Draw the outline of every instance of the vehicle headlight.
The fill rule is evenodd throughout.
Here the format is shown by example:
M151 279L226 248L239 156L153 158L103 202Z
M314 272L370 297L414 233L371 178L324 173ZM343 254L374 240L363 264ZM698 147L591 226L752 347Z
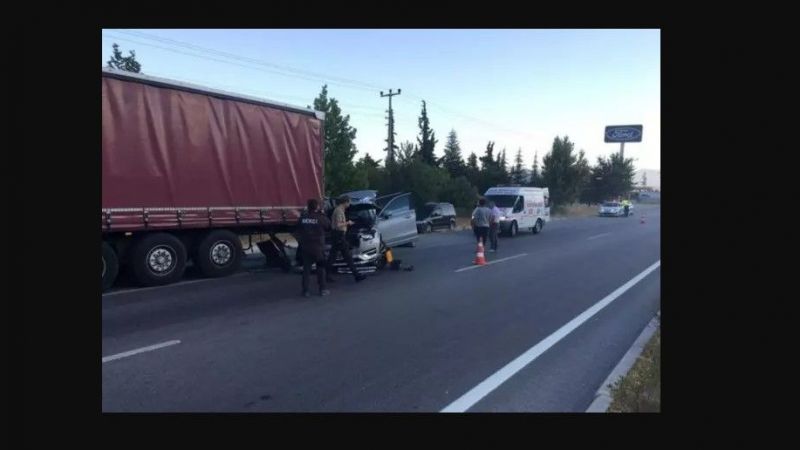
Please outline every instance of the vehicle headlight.
M500 220L502 221L507 220L507 217L505 216L500 216L499 219Z

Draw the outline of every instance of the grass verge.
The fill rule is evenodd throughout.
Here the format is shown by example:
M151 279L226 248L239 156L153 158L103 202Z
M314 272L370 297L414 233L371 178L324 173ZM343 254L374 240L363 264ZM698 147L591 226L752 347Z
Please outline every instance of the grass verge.
M612 399L608 412L660 412L660 390L661 386L660 377L660 324L659 327L650 339L634 365L626 375L609 387Z

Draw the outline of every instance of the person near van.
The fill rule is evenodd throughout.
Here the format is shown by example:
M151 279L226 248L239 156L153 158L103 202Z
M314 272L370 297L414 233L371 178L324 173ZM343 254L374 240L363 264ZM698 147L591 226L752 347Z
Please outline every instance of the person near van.
M624 213L627 218L629 216L629 214L631 203L628 199L626 199L622 201L622 204L624 209Z
M300 237L299 246L303 265L302 286L302 293L304 297L310 297L309 281L312 264L316 264L316 273L320 296L326 296L330 293L326 288L326 264L324 252L325 232L330 229L331 223L324 213L320 211L320 202L316 199L309 199L307 203L307 211L303 213L299 221Z
M342 195L337 200L337 206L334 210L332 215L331 246L328 262L328 267L327 282L334 282L332 275L334 271L334 264L339 253L342 253L343 258L354 277L356 282L363 281L366 277L362 274L358 273L352 258L352 253L346 238L347 227L354 224L354 223L346 218L346 210L350 205L350 198L346 195Z
M491 210L486 206L487 202L485 198L481 198L478 203L478 205L472 213L471 222L477 241L485 244L489 233L491 217Z
M498 235L500 223L500 218L502 214L501 210L496 206L495 201L490 203L491 208L491 212L490 225L489 235L491 247L490 252L496 252L498 247Z

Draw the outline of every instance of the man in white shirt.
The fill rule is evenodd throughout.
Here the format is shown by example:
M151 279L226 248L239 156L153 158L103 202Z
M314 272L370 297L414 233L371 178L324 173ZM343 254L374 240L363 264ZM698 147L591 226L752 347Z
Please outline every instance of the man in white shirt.
M491 245L490 252L496 252L497 250L498 235L500 218L502 214L501 210L498 208L494 202L491 202L491 214L489 236Z

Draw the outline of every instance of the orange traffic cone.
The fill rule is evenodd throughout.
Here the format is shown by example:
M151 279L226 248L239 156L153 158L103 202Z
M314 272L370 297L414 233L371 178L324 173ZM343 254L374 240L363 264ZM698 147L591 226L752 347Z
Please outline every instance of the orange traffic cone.
M475 266L476 265L485 265L486 261L484 255L484 249L482 241L479 241L477 246L476 257L474 261Z
M643 215L641 215L640 222L640 224L645 224L645 216Z

